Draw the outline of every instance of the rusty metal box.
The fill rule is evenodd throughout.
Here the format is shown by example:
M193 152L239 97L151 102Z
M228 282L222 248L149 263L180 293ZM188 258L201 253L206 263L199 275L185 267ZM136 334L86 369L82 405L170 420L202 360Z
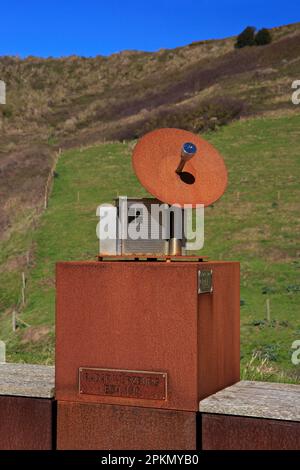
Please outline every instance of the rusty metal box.
M56 406L53 399L54 391L54 368L49 366L26 364L0 363L0 450L50 450L54 448L55 444L55 436Z
M53 449L53 424L54 404L53 400L24 397L20 397L0 396L0 450L49 450Z
M163 450L194 450L197 446L197 432L198 424L197 413L193 412L127 406L69 402L61 401L58 405L57 434L57 450L96 450L100 449L121 450L144 450L148 449Z
M62 262L57 264L56 337L56 398L60 401L127 405L188 411L198 411L199 400L239 380L239 262L198 262L176 261L169 262L117 261L96 262ZM205 287L212 272L212 288L202 290L199 284L204 278ZM207 276L198 275L204 271Z
M204 413L202 416L202 445L203 450L292 450L300 450L300 423L298 422L241 416L236 416L217 414L208 414Z

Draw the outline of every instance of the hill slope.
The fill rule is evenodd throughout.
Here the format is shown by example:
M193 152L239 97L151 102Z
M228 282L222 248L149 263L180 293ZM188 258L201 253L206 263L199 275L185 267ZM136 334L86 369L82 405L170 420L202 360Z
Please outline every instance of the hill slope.
M197 131L210 127L209 117L214 117L220 120L233 118L235 114L245 113L250 114L277 109L293 109L290 104L290 92L291 82L296 79L300 71L300 23L272 29L273 42L268 46L234 49L235 38L196 42L184 47L151 53L132 51L126 51L106 57L98 56L94 58L72 57L57 59L43 59L32 57L22 60L15 57L0 57L0 77L7 82L7 106L2 108L2 130L0 152L28 141L64 145L88 143L103 139L123 139L135 137L162 120L175 119L181 123L184 115L185 126ZM224 104L216 103L226 96L231 105L235 102L234 110ZM205 116L203 112L210 103L214 115Z
M299 281L300 255L298 243L300 228L299 224L300 194L297 177L299 173L300 115L274 119L262 118L237 122L205 135L224 155L229 172L229 187L223 198L213 206L206 209L205 222L205 245L202 253L213 259L232 259L241 261L241 277L242 361L245 377L294 381L300 381L300 369L291 363L291 346L293 341L300 338L299 303ZM31 362L53 362L54 316L54 265L57 260L94 259L98 248L95 230L97 222L95 212L98 204L111 201L119 194L141 196L146 195L131 170L131 144L109 143L83 149L69 150L62 154L58 162L56 178L48 209L44 212L39 226L33 235L35 247L35 260L29 270L26 291L26 305L19 318L24 322L14 334L11 330L11 313L9 309L0 319L1 338L8 341L9 359L14 360L25 360ZM271 322L266 322L266 301L268 297L271 308ZM19 286L11 294L11 298L18 298ZM254 353L255 359L249 364Z

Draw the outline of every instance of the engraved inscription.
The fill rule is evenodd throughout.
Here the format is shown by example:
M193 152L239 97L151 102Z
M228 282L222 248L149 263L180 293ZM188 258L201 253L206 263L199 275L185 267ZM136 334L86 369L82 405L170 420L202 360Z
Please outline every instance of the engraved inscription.
M159 372L133 371L126 370L91 368L79 368L79 390L81 394L87 394L103 396L131 398L159 400L166 400L167 391L167 374Z

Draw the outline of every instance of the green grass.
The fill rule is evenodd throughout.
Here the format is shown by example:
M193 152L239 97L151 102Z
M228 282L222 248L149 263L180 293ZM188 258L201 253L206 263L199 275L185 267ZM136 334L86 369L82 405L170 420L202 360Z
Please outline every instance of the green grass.
M205 136L223 153L229 172L229 186L223 198L212 207L206 209L205 222L205 242L203 253L213 259L236 260L241 261L241 360L244 377L272 380L299 381L300 367L291 363L291 344L296 339L300 339L299 293L296 289L300 285L299 228L300 191L298 181L300 161L299 157L300 141L300 115L273 119L257 119L237 122ZM25 327L19 329L16 333L11 333L10 315L2 315L0 325L3 339L7 341L9 359L36 362L49 362L53 361L55 287L54 282L54 269L56 260L94 259L99 249L95 231L97 222L96 209L100 203L111 202L117 195L140 196L147 195L137 180L131 167L131 148L127 144L111 143L80 150L71 150L64 153L59 160L53 189L48 208L40 219L40 225L34 233L35 261L28 278L26 306L20 317L36 331L44 325L48 325L50 333L35 342L24 341ZM266 321L266 298L270 300L271 322Z
M26 257L32 245L33 231L33 221L36 216L35 210L29 209L21 209L16 217L12 220L12 228L8 237L0 241L0 314L13 306L17 306L20 302L21 298L21 272L26 270ZM22 270L20 265L23 266Z

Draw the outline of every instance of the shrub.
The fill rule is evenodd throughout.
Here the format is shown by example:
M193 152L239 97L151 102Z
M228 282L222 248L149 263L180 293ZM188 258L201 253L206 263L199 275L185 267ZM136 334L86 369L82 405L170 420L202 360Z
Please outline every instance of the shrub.
M7 118L11 118L13 113L11 108L7 106L3 106L2 111L2 113L3 117Z
M158 108L149 113L139 121L113 131L107 138L118 140L125 140L135 139L156 128L169 127L181 128L196 133L215 129L219 126L224 125L237 118L242 114L245 109L245 105L243 101L226 96L219 99L212 99L204 101L200 104L190 104L180 107L168 106Z
M235 45L236 48L242 48L246 46L251 46L255 45L255 28L251 26L247 26L238 36Z
M265 28L263 28L259 30L255 36L255 44L259 46L261 45L265 45L271 43L272 39L271 33Z

